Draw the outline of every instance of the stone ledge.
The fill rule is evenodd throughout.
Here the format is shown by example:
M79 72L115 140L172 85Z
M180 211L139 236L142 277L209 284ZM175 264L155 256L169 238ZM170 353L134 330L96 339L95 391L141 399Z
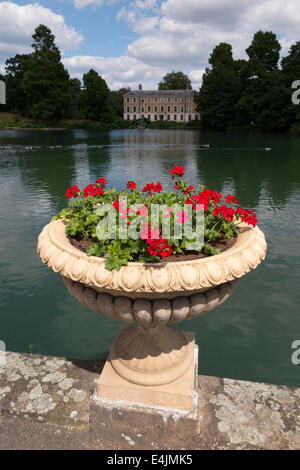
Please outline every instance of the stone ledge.
M104 365L105 360L97 361L71 360L62 358L7 352L0 362L0 449L119 449L112 441L93 443L90 438L90 420L91 400L98 377ZM300 388L291 388L283 386L204 376L198 376L198 425L196 449L300 449ZM179 435L178 446L174 443L174 449L181 449ZM121 448L129 448L126 440ZM158 449L150 444L150 450ZM130 445L131 450L139 447Z

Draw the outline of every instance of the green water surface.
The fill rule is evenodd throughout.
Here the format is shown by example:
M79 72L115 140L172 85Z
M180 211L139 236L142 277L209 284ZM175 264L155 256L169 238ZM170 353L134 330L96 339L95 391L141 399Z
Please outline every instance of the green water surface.
M277 134L252 134L239 132L177 131L153 130L142 132L128 130L106 132L81 130L59 131L37 131L1 130L0 135L0 232L0 339L6 343L7 350L81 358L98 358L107 352L120 323L103 317L85 308L69 295L59 276L43 265L36 253L36 245L38 234L51 217L68 204L64 191L71 185L82 187L102 176L119 189L125 186L128 180L135 180L139 185L158 180L166 187L173 187L168 171L175 163L186 167L186 177L192 185L202 183L225 194L234 193L243 206L254 210L268 243L267 259L255 270L243 278L235 294L219 308L200 318L179 324L179 328L196 332L196 339L199 346L199 373L207 375L300 386L300 366L291 362L293 340L300 340L300 137ZM32 151L24 148L33 145ZM49 146L61 146L53 150ZM202 147L209 142L210 148Z

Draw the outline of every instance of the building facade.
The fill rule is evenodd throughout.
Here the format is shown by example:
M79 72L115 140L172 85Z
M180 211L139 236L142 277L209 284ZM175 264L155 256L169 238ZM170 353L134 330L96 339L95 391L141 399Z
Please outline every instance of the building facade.
M135 91L129 91L123 95L124 111L124 120L132 120L146 118L152 121L165 120L169 121L186 122L200 119L200 113L196 111L196 105L194 102L194 96L196 92L192 90L168 90L146 91L142 90L142 86L139 84L139 89Z

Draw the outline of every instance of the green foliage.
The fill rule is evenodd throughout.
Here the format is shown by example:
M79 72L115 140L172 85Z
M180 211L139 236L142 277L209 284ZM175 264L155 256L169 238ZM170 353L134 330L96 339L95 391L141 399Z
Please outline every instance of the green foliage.
M122 88L117 91L110 91L108 101L110 105L118 117L123 118L123 95L131 90L130 89L129 87L127 88Z
M39 122L52 122L67 115L68 108L71 100L71 95L69 91L69 75L61 62L61 58L60 53L54 42L54 37L46 26L41 25L36 28L33 37L34 41L32 45L34 51L27 60L22 85L26 100L28 114Z
M20 55L18 54L14 57L6 60L6 64L5 68L6 72L6 94L7 102L6 109L22 113L26 113L26 97L22 85L23 78L30 55Z
M249 60L261 67L262 70L271 71L277 68L280 52L281 47L279 42L276 38L275 34L271 32L264 32L260 30L255 34L251 44L246 50L249 57Z
M107 120L114 120L114 113L109 101L109 89L104 79L95 71L92 68L89 72L83 75L83 89L80 96L80 109L85 119L93 120L103 122L107 122Z
M274 33L258 31L246 51L248 55L248 60L233 60L231 46L225 43L221 43L214 48L209 60L210 68L207 68L204 74L199 94L195 100L198 104L197 108L201 115L201 121L204 126L219 129L237 127L277 130L283 131L292 127L296 133L299 126L298 109L291 101L291 83L300 78L300 41L292 46L287 57L283 58L281 62L282 69L278 68L279 55L281 47Z
M159 90L179 90L192 89L192 87L191 82L187 75L180 71L177 72L173 71L171 73L167 73L163 78L161 82L159 82L158 87Z
M234 126L236 121L236 114L235 107L240 95L240 80L238 70L234 63L232 55L232 49L230 44L222 43L215 47L210 57L209 62L213 68L207 68L202 80L202 85L199 93L195 100L197 107L201 114L202 125L218 129Z

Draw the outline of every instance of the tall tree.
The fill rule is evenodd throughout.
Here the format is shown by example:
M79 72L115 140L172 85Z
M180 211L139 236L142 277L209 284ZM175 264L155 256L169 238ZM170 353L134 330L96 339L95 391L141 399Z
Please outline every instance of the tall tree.
M293 82L300 79L300 42L296 42L296 43L292 45L287 56L282 59L281 63L283 80L286 92L286 101L285 105L283 109L286 115L288 127L292 126L293 124L300 127L300 112L299 105L292 104L291 96L294 90L292 87Z
M283 107L286 100L286 93L282 79L282 75L278 68L279 55L281 47L274 33L258 31L254 36L251 45L246 49L249 59L247 63L242 66L240 73L242 78L243 92L239 101L236 106L239 125L250 127L252 126L269 129L282 129L286 127L286 121L282 107Z
M251 44L246 50L250 61L256 64L262 68L262 70L271 71L278 67L277 66L279 59L280 51L281 47L279 42L276 38L276 35L272 32L265 32L261 31L256 32L254 36Z
M86 119L94 120L99 121L103 121L104 117L108 115L113 110L109 104L109 89L105 81L97 72L90 68L89 72L83 75L83 89L81 93L80 100L80 107L81 111Z
M201 119L204 126L215 128L223 128L235 125L235 107L240 95L239 65L234 62L232 55L232 48L230 44L225 43L221 43L215 47L210 57L209 62L212 68L207 68L203 76L202 83L198 96L194 97L197 104L197 108L201 114Z
M30 55L26 54L21 55L17 54L17 55L7 60L6 61L5 72L6 70L6 82L7 104L7 109L10 110L19 112L26 115L26 99L24 91L22 87L22 83L27 64L30 57Z
M122 88L117 91L110 91L109 100L109 102L112 108L119 117L123 117L123 95L130 90L129 86L128 88Z
M68 112L71 96L69 89L69 74L61 62L61 55L59 50L55 44L55 38L50 29L43 25L39 25L32 36L34 41L32 45L34 50L27 62L22 85L26 98L28 112L35 120L43 122L51 122L66 116Z
M171 73L167 73L163 78L162 81L159 82L158 87L159 90L181 90L192 89L191 80L183 72L179 71L178 72L172 71Z

